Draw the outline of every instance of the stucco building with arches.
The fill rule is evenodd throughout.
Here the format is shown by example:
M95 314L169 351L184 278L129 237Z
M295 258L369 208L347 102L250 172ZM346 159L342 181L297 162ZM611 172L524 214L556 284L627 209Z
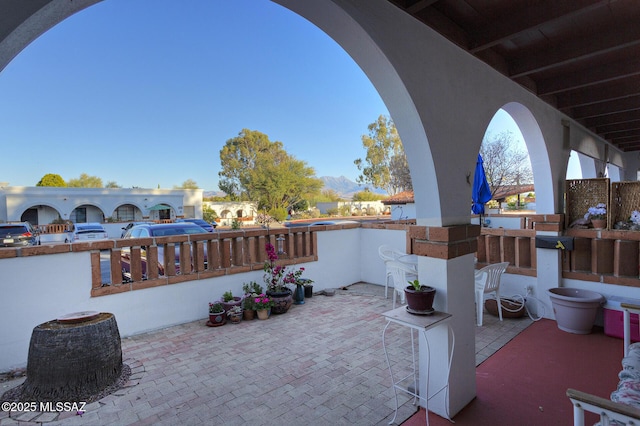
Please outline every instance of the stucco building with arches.
M23 187L1 186L0 191L0 221L9 222L28 221L34 225L46 225L54 222L69 221L74 223L97 222L117 222L173 220L184 217L202 218L202 189L178 189L174 190L158 189L72 188L42 187Z

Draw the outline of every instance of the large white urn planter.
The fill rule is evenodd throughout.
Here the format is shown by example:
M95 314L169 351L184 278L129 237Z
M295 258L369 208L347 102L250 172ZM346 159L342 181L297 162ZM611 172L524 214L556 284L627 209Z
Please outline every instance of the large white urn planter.
M591 333L598 309L605 301L604 297L599 293L587 290L571 288L553 288L548 290L548 294L551 300L558 327L559 329L570 333L579 334L587 334Z

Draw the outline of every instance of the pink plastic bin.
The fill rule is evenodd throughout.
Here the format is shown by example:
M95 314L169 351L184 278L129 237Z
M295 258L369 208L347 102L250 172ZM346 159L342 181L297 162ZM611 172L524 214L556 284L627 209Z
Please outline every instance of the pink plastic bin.
M604 330L606 335L623 339L624 335L623 311L604 308ZM631 314L630 321L631 341L636 342L640 341L639 319L637 314Z

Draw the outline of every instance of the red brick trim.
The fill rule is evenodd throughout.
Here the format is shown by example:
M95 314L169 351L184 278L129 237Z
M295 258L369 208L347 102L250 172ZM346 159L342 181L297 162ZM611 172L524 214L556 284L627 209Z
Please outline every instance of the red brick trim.
M478 238L480 234L480 225L464 224L444 227L409 226L408 235L408 244L409 252L419 255L424 256L442 259L450 259L477 252Z

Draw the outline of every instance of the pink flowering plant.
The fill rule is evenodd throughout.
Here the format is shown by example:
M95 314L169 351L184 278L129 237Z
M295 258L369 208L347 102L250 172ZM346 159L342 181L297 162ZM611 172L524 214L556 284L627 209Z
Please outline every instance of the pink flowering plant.
M267 291L276 292L283 292L290 289L286 286L289 285L303 284L306 281L310 281L300 278L305 268L289 269L281 265L277 265L276 262L278 258L275 248L272 244L267 243L265 247L268 259L264 265L264 280L267 287Z
M261 294L253 298L253 307L256 311L257 310L269 309L274 306L274 302L265 294Z

